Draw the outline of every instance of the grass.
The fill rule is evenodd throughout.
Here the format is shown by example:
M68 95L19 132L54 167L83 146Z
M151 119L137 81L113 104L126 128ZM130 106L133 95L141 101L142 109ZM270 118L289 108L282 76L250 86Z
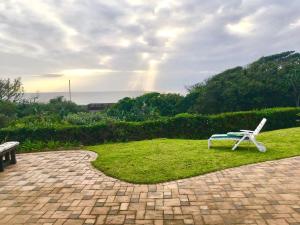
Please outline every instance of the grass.
M93 162L93 166L108 175L128 182L150 184L190 177L210 172L238 166L300 155L300 127L295 128L285 129L262 133L258 136L258 140L263 142L266 146L268 150L264 153L259 152L252 144L245 143L235 151L231 150L233 142L227 141L217 141L213 142L213 149L207 150L207 140L160 139L130 142L126 143L105 144L87 147L87 149L98 153L98 158Z

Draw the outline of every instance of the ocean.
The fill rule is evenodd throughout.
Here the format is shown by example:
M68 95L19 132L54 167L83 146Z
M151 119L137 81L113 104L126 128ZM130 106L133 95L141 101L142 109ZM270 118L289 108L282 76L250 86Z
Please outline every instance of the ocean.
M110 91L108 92L72 92L72 94L71 98L74 103L81 105L86 105L90 103L115 103L119 100L125 97L137 97L146 93L147 92L141 91ZM25 99L34 99L32 98L36 96L38 97L36 101L38 102L45 103L49 102L49 100L56 97L61 96L68 100L69 98L69 93L65 92L44 92L42 93L25 93L24 96Z

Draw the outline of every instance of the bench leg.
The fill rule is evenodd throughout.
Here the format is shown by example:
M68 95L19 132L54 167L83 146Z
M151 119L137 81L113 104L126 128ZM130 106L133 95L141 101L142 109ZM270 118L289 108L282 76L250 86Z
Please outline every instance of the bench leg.
M11 152L11 164L16 164L17 163L16 158L16 149L13 149Z
M10 155L8 151L5 155L5 161L6 163L10 161Z
M3 172L4 170L3 156L0 156L0 172Z

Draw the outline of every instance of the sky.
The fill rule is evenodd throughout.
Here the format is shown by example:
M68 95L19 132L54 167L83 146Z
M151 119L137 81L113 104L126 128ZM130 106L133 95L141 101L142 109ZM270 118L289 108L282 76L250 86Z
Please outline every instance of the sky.
M21 77L26 92L53 92L66 91L70 79L73 91L121 91L136 90L184 93L187 87L234 66L246 65L263 56L290 50L300 51L300 0L150 0L49 0L1 0L0 5L0 79Z

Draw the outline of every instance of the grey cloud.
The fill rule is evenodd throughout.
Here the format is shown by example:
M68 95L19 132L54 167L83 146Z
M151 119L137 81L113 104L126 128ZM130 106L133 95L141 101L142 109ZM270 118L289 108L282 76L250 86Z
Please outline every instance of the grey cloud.
M51 73L53 74L44 74L38 75L34 75L32 76L37 77L52 78L62 77L65 75L61 74L57 74Z

